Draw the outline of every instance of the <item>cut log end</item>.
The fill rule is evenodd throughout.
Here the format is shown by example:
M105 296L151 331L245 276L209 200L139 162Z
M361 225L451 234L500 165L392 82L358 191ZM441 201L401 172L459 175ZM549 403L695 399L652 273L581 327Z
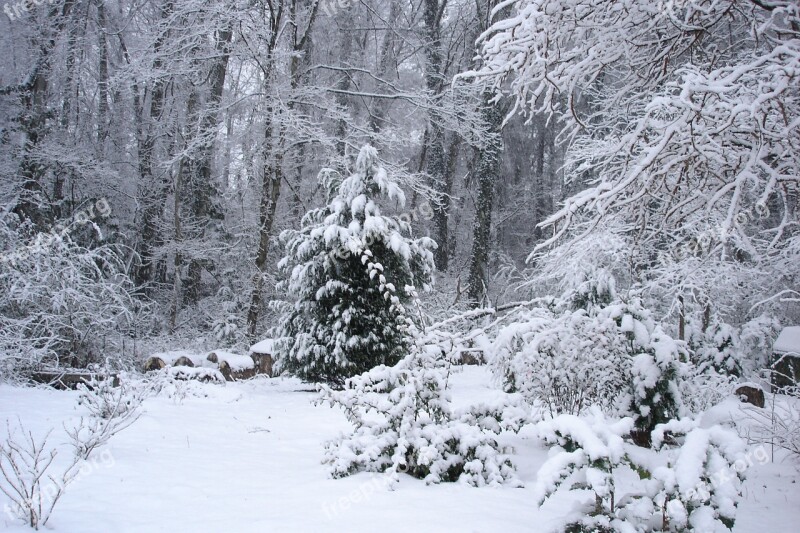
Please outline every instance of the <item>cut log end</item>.
M158 357L151 357L146 360L144 367L144 371L148 372L161 370L167 366L165 361Z
M257 370L257 373L266 375L273 378L273 365L274 361L271 354L254 352L250 354L250 355L254 362Z
M195 366L191 359L185 356L182 356L175 360L175 361L172 366L178 366L191 367L193 368Z
M223 360L218 367L219 371L227 381L238 381L253 378L257 373L257 367L247 368L235 370L231 368L230 364L226 361Z
M742 402L751 404L757 407L761 408L765 407L765 395L763 390L759 387L751 385L741 385L736 388L734 393Z

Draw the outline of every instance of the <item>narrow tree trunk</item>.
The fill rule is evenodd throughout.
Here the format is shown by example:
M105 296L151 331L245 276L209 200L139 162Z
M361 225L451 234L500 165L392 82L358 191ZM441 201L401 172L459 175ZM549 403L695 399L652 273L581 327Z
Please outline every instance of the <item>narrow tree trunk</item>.
M348 128L347 121L343 118L338 120L336 131L337 152L343 163L346 153L346 137ZM347 108L348 103L347 96L343 93L351 88L351 79L350 74L346 72L342 72L336 86L337 90L342 91L336 95L337 104L343 108ZM339 48L341 57L344 63L349 61L352 51L354 33L349 31L341 32L341 40ZM341 17L344 18L348 16L349 10L342 10Z
M711 305L710 301L706 301L704 308L702 326L702 332L705 333L710 325L711 317Z
M257 270L254 279L253 288L248 316L248 334L251 339L255 339L262 302L262 298L264 286L264 276L267 270L267 261L269 249L269 245L281 190L282 172L281 168L282 162L278 156L270 168L266 168L264 172L262 195L260 206L259 231L259 241L255 263Z
M501 132L503 116L500 106L490 104L491 94L485 93L483 113L485 122L490 126L491 137L485 146L479 151L476 172L478 187L478 195L476 201L476 213L473 228L473 242L470 260L470 267L468 283L468 295L471 304L476 307L482 305L486 300L489 281L488 268L489 255L491 246L490 239L495 186L499 179L500 169L500 157L503 150L503 142Z
M381 48L377 77L381 79L385 79L389 72L389 67L396 58L397 50L397 34L394 27L401 13L401 2L392 2L388 22L388 27ZM373 135L373 142L376 146L380 138L377 134L384 128L386 118L389 108L389 101L384 99L378 99L375 103L374 108L370 114L369 121L370 130L377 135Z
M449 264L449 231L450 191L446 177L445 133L441 125L442 121L438 113L433 108L429 113L428 140L425 171L429 177L431 187L440 194L433 204L434 237L439 245L433 256L438 271L447 271ZM425 26L426 38L425 48L426 62L424 73L426 86L431 96L438 94L443 84L443 65L440 34L441 16L439 0L425 0L423 17Z
M173 295L169 318L170 331L173 332L176 328L178 315L180 311L182 302L182 280L181 271L183 264L183 257L180 249L180 245L183 240L183 235L181 221L181 201L183 181L185 169L185 163L181 162L175 177L174 190L173 216L174 232L174 238L177 245L174 260Z
M195 181L192 191L192 214L194 219L200 223L200 233L195 238L202 238L205 234L206 228L211 218L220 216L213 207L213 197L216 190L213 178L215 136L219 121L219 107L222 100L230 54L230 46L233 34L229 24L225 29L218 31L216 47L220 57L213 63L209 77L210 83L208 106L199 131L201 146L196 171L191 173ZM198 301L203 264L194 257L189 264L188 271L187 298L193 302Z
M108 89L109 72L108 69L108 47L106 38L107 26L105 6L103 0L97 0L97 11L99 31L98 34L98 67L99 79L97 84L98 90L98 103L97 136L98 148L102 151L102 146L106 139L108 132L109 98Z
M32 71L25 82L12 90L19 93L24 112L20 121L24 138L19 174L23 180L22 193L13 211L22 218L30 221L35 225L41 227L52 214L48 212L50 208L44 195L41 180L45 171L38 161L36 151L44 136L47 123L47 101L51 55L56 46L56 36L62 33L76 0L66 0L61 7L55 6L50 9L48 18L53 24L39 49L38 55Z
M264 151L266 152L259 220L259 240L255 263L257 270L254 279L247 319L248 336L252 341L256 338L258 322L263 302L264 276L267 271L267 261L270 241L284 177L283 172L283 152L286 148L286 128L282 125L277 127L277 133L273 132L273 109L267 109L268 122L265 131ZM300 82L299 72L300 60L308 48L310 41L310 33L314 25L319 7L319 2L315 2L312 6L308 22L303 33L299 34L296 22L297 1L293 0L289 5L289 19L293 21L291 33L291 46L294 52L289 66L292 90L296 89ZM268 90L271 78L271 70L265 73L265 82ZM273 31L277 31L283 23L277 17ZM271 48L275 49L277 42L273 40ZM282 8L283 4L281 1L278 5ZM264 94L270 94L266 89ZM287 107L293 107L290 102Z
M154 165L156 143L160 133L158 125L164 108L166 84L164 79L160 77L155 81L151 92L150 107L147 124L141 124L142 135L139 139L138 147L139 159L139 171L141 179L138 195L142 208L139 222L140 232L137 250L139 261L134 271L134 280L137 285L144 286L155 279L156 271L154 261L154 252L161 240L159 225L163 214L164 200L168 192L169 184L164 176L157 176ZM164 28L161 34L154 44L153 53L155 57L153 69L159 73L163 67L162 51L169 32ZM167 0L161 8L161 20L165 21L171 16L174 6L172 0ZM147 99L141 99L142 104Z

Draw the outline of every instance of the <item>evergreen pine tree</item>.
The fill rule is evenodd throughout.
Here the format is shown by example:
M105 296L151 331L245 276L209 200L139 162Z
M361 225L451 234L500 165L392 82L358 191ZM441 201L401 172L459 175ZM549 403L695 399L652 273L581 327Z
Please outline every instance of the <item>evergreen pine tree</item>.
M358 155L355 172L340 184L335 195L327 207L309 212L303 219L301 229L284 231L280 237L287 253L278 265L287 278L278 288L285 290L289 304L278 326L276 349L278 369L310 381L341 385L346 378L368 371L377 365L395 365L408 352L411 320L405 306L416 296L415 287L427 288L431 280L435 243L428 238L410 239L410 226L398 218L383 216L375 201L380 196L404 204L404 193L379 164L377 152L372 146L364 146Z
M671 420L678 419L683 413L683 404L678 385L681 369L681 360L686 358L685 348L667 335L657 326L653 332L649 333L649 341L639 354L633 357L630 387L626 408L627 412L633 415L635 429L632 433L633 441L642 446L647 447L651 446L651 434L658 424L666 424Z

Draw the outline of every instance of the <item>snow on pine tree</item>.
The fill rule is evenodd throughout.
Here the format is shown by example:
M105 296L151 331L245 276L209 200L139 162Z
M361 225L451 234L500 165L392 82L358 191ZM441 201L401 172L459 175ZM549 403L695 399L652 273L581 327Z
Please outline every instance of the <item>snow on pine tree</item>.
M651 433L657 425L666 423L681 416L684 410L679 384L684 368L680 359L686 359L686 350L683 344L676 341L663 332L660 326L649 332L642 331L637 334L638 338L634 341L641 352L633 357L629 390L621 403L624 410L633 415L635 423L635 429L632 433L635 443L648 448L651 444ZM623 329L627 328L626 319L629 315L623 318ZM632 335L634 330L632 319L629 323Z
M280 237L287 253L278 265L288 278L279 284L289 302L277 328L276 354L278 369L310 381L342 385L345 379L365 372L381 364L394 365L408 352L410 318L405 306L416 294L415 287L430 288L435 242L428 238L410 239L410 225L395 217L382 216L376 201L379 196L403 204L406 198L400 188L379 164L377 151L368 145L362 148L357 159L355 172L341 183L329 206L309 212L303 219L301 230L285 230Z
M692 338L693 342L694 359L700 372L715 372L719 374L738 377L742 375L743 371L741 360L742 356L741 342L736 328L722 321L716 321L705 331L695 332Z

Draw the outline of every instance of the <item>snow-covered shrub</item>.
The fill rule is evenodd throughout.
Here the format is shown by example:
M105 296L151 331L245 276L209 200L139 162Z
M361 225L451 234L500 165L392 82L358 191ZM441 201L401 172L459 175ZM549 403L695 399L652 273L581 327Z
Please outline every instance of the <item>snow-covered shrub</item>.
M143 386L130 379L125 375L113 376L106 373L101 380L94 378L87 383L78 385L79 394L78 405L86 408L91 416L106 420L123 417L134 411L138 410L143 402L151 393L148 387Z
M761 408L749 405L743 405L742 410L743 418L738 425L739 434L750 443L758 443L771 447L774 457L775 449L787 452L796 460L800 458L800 386L785 387L781 390L781 394L769 394L766 408Z
M742 377L754 375L769 365L772 343L779 328L777 321L764 315L748 321L739 327L716 320L704 332L691 321L687 325L687 338L692 364L686 366L686 372L680 382L680 387L687 409L693 413L700 413L717 404L731 394L737 383L741 382Z
M79 386L80 394L77 404L89 411L88 419L81 418L77 426L66 430L77 457L87 460L93 451L107 443L113 436L134 424L142 414L141 406L145 399L153 393L151 386L144 382L137 382L122 376L116 387L111 375L106 375L104 380L93 380L88 384Z
M607 316L591 316L585 310L563 311L559 316L540 309L524 315L523 320L500 331L495 346L494 368L497 374L503 376L506 391L519 391L531 403L537 402L552 415L565 413L578 414L594 403L610 409L615 397L624 386L628 359L623 337L619 335L616 323Z
M537 501L540 505L558 491L572 491L590 496L576 514L569 516L560 532L622 532L629 533L646 531L683 532L728 532L733 526L745 463L742 454L745 445L734 433L719 426L701 429L693 419L675 420L657 427L652 436L656 449L644 450L625 441L624 437L633 428L633 418L607 419L600 410L594 409L584 418L564 415L538 423L535 429L541 439L553 446L549 457L538 472L536 489ZM628 492L622 492L623 485Z
M715 372L722 375L741 376L743 372L742 360L743 356L743 351L738 331L731 325L721 321L714 321L705 332L699 331L693 332L690 338L690 349L694 352L693 361L700 372Z
M683 415L683 404L679 384L682 371L681 359L686 357L685 348L662 331L660 327L656 327L652 332L647 335L647 340L640 338L636 341L640 352L633 357L630 373L629 392L620 404L624 413L629 413L634 417L635 435L641 445L649 446L649 436L658 424L662 424Z
M772 353L773 343L781 329L779 320L765 314L748 321L741 326L740 337L742 350L746 357L743 363L746 372L755 372L768 367L772 362Z
M580 277L574 288L568 289L565 297L569 302L570 306L575 310L582 309L589 311L606 307L612 303L616 298L616 280L612 274L607 270L603 268L590 268L588 271L584 270L579 273Z
M509 320L509 324L499 330L490 351L490 363L493 374L504 390L508 392L518 392L533 374L525 368L527 347L533 338L539 333L546 330L553 322L555 315L551 308L535 307L531 309L520 309L515 311Z
M57 455L56 448L49 448L47 444L50 432L39 441L20 424L18 436L17 430L12 430L7 420L8 435L5 441L0 442L0 491L10 499L12 506L7 508L18 515L21 519L25 519L30 527L37 530L47 524L57 503L63 495L65 488L79 473L79 460L77 456L57 475L51 471Z
M662 511L662 531L718 532L732 530L745 471L748 465L744 458L745 444L734 432L720 426L701 428L696 420L684 419L671 421L656 428L652 436L654 447L668 455L667 464L652 468L652 478L655 483L648 487L648 496ZM673 448L665 445L667 435L679 445Z
M635 417L637 429L648 433L658 424L678 415L681 403L676 379L681 369L680 361L686 358L685 347L664 334L638 298L630 297L625 301L615 298L613 278L604 273L597 281L586 280L547 307L520 311L497 335L493 348L492 367L507 391L520 391L529 402L543 406L550 414L579 414L591 405L598 405L608 412L620 410Z
M326 460L334 477L342 477L362 471L387 473L392 483L397 483L400 473L405 473L432 483L459 481L476 486L510 483L519 486L511 461L501 448L497 437L504 430L518 431L527 418L526 410L512 406L475 406L461 413L452 411L446 387L447 364L437 346L416 346L409 355L393 367L380 366L347 381L344 390L336 391L323 385L320 402L341 407L354 428L353 432L327 444Z
M233 343L238 340L241 333L240 322L240 318L236 315L232 314L228 314L215 320L212 325L212 334L214 338L218 343L221 342Z
M366 145L358 155L355 172L341 183L329 206L310 212L304 217L301 230L287 230L280 235L287 254L278 265L288 279L279 285L288 296L276 334L276 367L305 379L339 385L347 378L361 373L381 364L394 365L409 351L409 330L411 319L404 306L414 297L416 287L427 287L431 279L434 242L426 238L411 240L409 223L397 217L382 216L376 201L378 196L404 204L404 194L380 166L376 149Z
M153 395L171 399L177 404L181 404L187 397L202 398L209 398L208 384L224 386L227 384L225 378L218 369L204 367L167 367L157 371L149 372L142 381L142 386L148 387Z
M131 284L124 275L125 267L116 249L110 246L87 249L73 242L67 234L31 233L29 243L20 239L24 228L10 229L7 220L0 216L0 375L32 370L41 364L84 366L100 359L103 336L115 336L118 327L128 321L133 304Z
M205 383L212 383L226 385L226 380L219 370L212 368L198 367L175 366L166 368L162 371L165 375L167 382L194 381Z
M731 395L736 386L740 381L738 377L720 374L713 370L702 372L694 365L686 365L685 370L679 381L679 387L686 411L690 413L699 414L718 404Z
M593 531L592 527L605 527L604 521L614 517L615 507L614 472L626 463L623 436L630 432L634 422L630 417L615 421L606 419L600 410L593 409L585 419L574 415L563 415L537 423L536 430L540 439L552 446L550 456L537 473L537 483L535 489L536 501L539 506L559 489L592 491L595 498L583 512L579 519L566 526L565 531Z

